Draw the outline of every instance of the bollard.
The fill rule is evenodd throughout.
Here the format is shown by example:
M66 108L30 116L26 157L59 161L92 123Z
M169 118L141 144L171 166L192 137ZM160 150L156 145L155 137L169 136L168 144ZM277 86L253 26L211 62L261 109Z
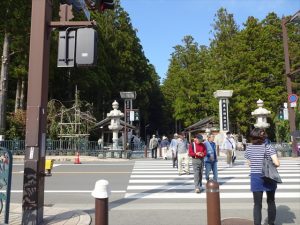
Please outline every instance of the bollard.
M147 146L145 146L144 149L144 157L147 158Z
M109 186L109 182L105 180L98 180L95 185L95 187L92 193L92 195L95 199L95 225L108 225L108 196L109 198L111 192Z
M48 158L45 163L45 170L48 172L44 175L48 176L52 176L51 169L52 171L53 167L54 160L52 159L49 160Z
M206 185L206 191L207 211L207 225L221 225L221 221L220 204L219 186L218 182L211 180L209 180Z

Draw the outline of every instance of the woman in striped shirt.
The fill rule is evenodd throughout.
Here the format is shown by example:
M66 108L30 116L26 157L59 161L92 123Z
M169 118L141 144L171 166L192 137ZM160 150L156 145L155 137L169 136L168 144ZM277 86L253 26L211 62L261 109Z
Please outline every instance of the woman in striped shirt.
M262 179L262 166L265 153L267 157L272 159L273 162L276 167L281 166L277 156L275 149L271 145L267 145L264 143L267 136L265 130L260 128L254 128L250 134L252 141L252 145L247 146L245 154L245 157L248 161L250 167L251 173L251 190L253 193L254 206L253 211L254 225L261 225L262 216L261 214L263 193L265 190L267 195L268 213L268 225L274 225L275 220L276 216L275 193L277 186L277 182L267 182Z

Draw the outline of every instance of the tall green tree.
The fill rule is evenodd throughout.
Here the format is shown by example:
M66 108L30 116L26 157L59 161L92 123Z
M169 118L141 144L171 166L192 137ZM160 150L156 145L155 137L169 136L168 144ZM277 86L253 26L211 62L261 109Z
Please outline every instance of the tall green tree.
M165 98L166 104L171 110L174 119L182 120L185 126L189 125L199 119L213 115L217 117L218 113L218 105L216 99L213 98L213 92L220 89L226 89L233 90L233 95L229 104L230 127L233 132L247 134L252 129L255 119L251 117L251 112L257 108L256 101L261 98L265 103L265 107L272 112L271 117L268 122L271 124L270 130L270 137L273 139L275 135L276 120L278 109L282 105L286 98L282 38L281 21L275 13L269 13L262 21L250 16L245 22L242 29L239 29L235 22L232 14L228 13L226 9L222 8L216 14L213 25L213 38L210 43L209 47L198 47L198 44L194 42L192 37L184 38L183 42L183 46L179 45L174 48L174 52L171 56L167 77L164 81L162 88ZM294 48L291 58L294 63L293 68L297 68L297 53L300 49L298 43L299 38L294 36L297 28L294 27L289 33L291 44ZM189 88L195 91L192 96ZM296 78L294 84L298 83Z

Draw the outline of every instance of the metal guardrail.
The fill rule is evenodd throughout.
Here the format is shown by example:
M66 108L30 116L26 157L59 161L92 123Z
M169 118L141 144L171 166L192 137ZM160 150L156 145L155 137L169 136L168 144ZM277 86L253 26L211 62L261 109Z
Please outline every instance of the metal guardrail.
M25 141L23 140L3 140L5 141L0 141L0 147L8 149L10 149L12 153L13 154L17 155L24 154L25 146Z
M46 139L46 155L75 155L76 151L80 153L80 155L97 156L100 154L106 153L106 157L113 157L117 154L117 158L121 154L126 154L127 158L127 153L129 154L134 152L134 154L143 153L144 151L144 143L142 142L128 145L127 149L125 152L121 147L120 149L108 150L112 148L112 143L106 143L100 146L97 141L75 140L54 140ZM25 152L25 140L5 140L0 142L0 147L5 147L3 148L11 149L11 153L14 155L23 155Z
M288 143L284 143L284 142L282 143L272 143L270 144L274 147L277 152L277 153L281 154L282 157L291 157L292 155L292 145Z
M5 203L5 208L4 223L8 225L9 219L10 199L11 189L12 169L12 164L13 158L11 152L6 148L0 147L0 198L0 214L2 213L4 206L4 201Z
M46 139L46 155L75 155L76 151L80 153L80 155L96 156L113 157L121 155L126 153L123 149L113 150L108 150L112 148L112 143L104 143L104 145L98 145L97 141L75 140L54 140ZM0 142L0 147L10 149L13 155L23 155L25 152L25 140L5 140ZM277 151L282 157L292 156L292 149L291 144L287 143L278 143L272 142L271 144ZM145 145L143 141L133 144L127 145L127 154L131 149L130 155L137 156L142 156L144 153L144 149Z

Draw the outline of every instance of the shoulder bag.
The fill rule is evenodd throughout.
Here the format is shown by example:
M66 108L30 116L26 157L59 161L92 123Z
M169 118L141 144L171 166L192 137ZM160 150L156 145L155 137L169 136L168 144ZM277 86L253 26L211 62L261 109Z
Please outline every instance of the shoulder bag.
M271 181L279 183L282 183L281 177L280 176L275 165L273 163L272 159L268 158L266 154L266 146L265 148L264 157L263 161L262 172L262 177L265 181L269 182Z

